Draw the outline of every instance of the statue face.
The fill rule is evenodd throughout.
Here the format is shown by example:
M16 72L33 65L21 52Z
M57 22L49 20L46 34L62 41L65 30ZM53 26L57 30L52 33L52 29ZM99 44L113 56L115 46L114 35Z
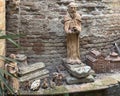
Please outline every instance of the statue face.
M76 11L76 7L69 7L68 10L70 13L75 13Z

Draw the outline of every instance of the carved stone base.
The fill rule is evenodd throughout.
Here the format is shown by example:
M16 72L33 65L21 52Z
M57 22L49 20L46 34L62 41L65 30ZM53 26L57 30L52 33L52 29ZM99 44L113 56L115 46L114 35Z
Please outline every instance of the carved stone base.
M72 64L74 65L68 64L65 60L63 64L64 65L68 72L73 76L77 78L81 78L89 76L91 71L91 67L84 64L85 63L77 64Z
M65 59L63 64L70 75L66 77L66 82L69 84L73 84L84 83L93 82L94 80L93 74L94 76L95 74L95 73L91 68L91 67L86 65L83 63L77 64L73 64L67 63L67 62Z
M66 77L66 80L67 84L76 84L85 83L89 83L94 81L94 77L91 75L88 76L84 78L79 79L71 76Z

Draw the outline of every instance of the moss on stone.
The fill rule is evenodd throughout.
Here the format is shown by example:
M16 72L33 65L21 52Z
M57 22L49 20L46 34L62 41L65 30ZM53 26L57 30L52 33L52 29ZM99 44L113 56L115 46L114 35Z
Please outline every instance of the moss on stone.
M57 94L64 93L68 92L68 90L63 86L57 86L53 89L48 89L44 90L44 92L42 93L47 94L56 94L59 93Z

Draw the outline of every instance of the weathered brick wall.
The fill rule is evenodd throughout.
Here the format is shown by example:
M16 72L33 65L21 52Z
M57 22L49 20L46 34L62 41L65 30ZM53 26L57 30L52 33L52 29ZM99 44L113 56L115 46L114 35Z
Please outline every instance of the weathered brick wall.
M18 0L6 0L6 20L7 18L6 22L7 20L6 27L7 34L11 33L10 34L12 33L15 34L19 34L20 20L19 7L20 1ZM7 46L6 44L7 48L7 50L6 48L7 52L10 52L7 54L12 53L17 53L18 49L16 48L17 47L12 44L10 43L12 42L7 42ZM19 43L19 40L18 39L14 40L18 43Z
M0 0L0 30L2 30L2 33L1 31L0 36L1 34L5 34L5 1L4 0ZM0 39L0 55L5 55L5 40ZM3 67L3 62L0 58L0 67Z
M16 5L18 9L14 11L14 7L13 10L10 5L12 4L8 4L7 21L7 30L15 33L17 32L26 34L26 36L19 39L18 41L21 45L23 47L22 50L16 50L21 53L25 53L28 57L28 59L30 63L40 61L45 62L47 66L48 65L61 64L61 59L65 57L66 57L66 48L65 33L63 29L63 25L61 22L66 12L68 1L75 1L73 0L20 0L20 4ZM79 13L82 14L82 31L80 35L80 47L81 45L80 51L82 60L84 60L85 54L87 54L87 52L93 48L100 50L107 53L110 52L110 48L111 48L113 43L115 42L119 42L120 38L120 8L120 1L118 0L76 0L77 4L79 5L78 10ZM14 48L10 45L8 47L8 53L11 52L15 52ZM13 12L10 14L8 13Z

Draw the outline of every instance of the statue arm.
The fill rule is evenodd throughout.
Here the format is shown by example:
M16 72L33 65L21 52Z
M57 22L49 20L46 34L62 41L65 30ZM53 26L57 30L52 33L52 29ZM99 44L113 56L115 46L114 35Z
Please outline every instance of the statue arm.
M81 32L81 22L82 22L81 17L78 12L76 15L76 18L77 24L76 28L78 32Z
M69 21L66 21L64 24L64 29L66 33L70 33L69 26Z
M81 21L77 21L78 24L77 29L80 33L81 31Z

